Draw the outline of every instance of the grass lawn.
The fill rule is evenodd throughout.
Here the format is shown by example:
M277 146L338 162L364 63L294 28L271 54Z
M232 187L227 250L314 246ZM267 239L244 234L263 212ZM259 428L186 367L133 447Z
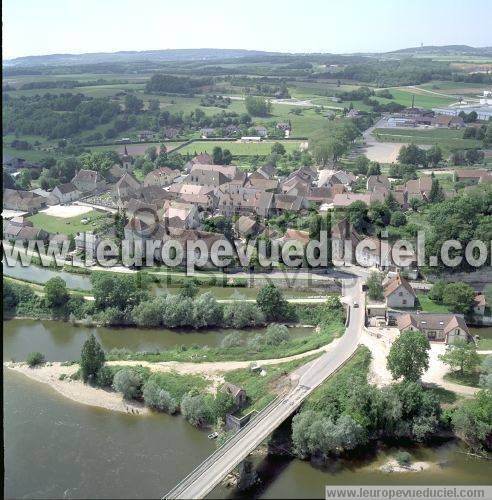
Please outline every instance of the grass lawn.
M263 155L268 155L271 153L271 149L275 141L272 141L256 143L240 143L232 141L196 141L178 150L179 154L192 154L204 152L212 153L214 147L218 146L224 149L229 149L232 155L244 156ZM277 142L282 143L287 151L291 152L299 149L300 141L283 141L281 140Z
M275 365L270 365L265 367L267 375L263 377L256 373L252 372L249 368L236 370L226 373L224 377L226 381L244 388L248 397L248 403L241 411L242 415L246 414L253 410L260 411L271 402L282 389L288 387L289 382L287 376L289 373L313 359L319 356L314 355L305 358Z
M482 338L478 343L478 350L492 350L492 338Z
M479 387L478 382L479 384L479 371L471 374L462 374L459 372L451 372L444 375L444 380L454 383L467 386L474 387Z
M69 235L70 234L74 235L78 232L88 231L89 230L93 231L97 228L98 222L95 227L91 224L96 220L105 218L106 214L94 210L78 216L67 218L63 218L47 215L43 213L38 213L30 217L29 220L31 220L35 227L41 228L50 233L61 233ZM82 219L87 219L91 222L87 224L80 223Z
M422 145L439 145L445 153L449 153L454 150L459 149L481 148L481 142L474 139L463 139L463 130L437 129L405 129L379 128L374 130L374 135L380 142L396 142L407 143L412 142Z
M448 307L442 304L438 304L425 295L418 295L417 300L418 298L418 303L417 308L423 312L434 313L447 313L451 312Z

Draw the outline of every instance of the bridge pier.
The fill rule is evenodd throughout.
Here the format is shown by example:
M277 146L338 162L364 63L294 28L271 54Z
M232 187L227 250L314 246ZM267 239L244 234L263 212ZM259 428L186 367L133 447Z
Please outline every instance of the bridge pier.
M254 485L258 482L258 476L255 469L252 461L248 457L238 465L239 476L237 483L237 488L241 491L248 489Z

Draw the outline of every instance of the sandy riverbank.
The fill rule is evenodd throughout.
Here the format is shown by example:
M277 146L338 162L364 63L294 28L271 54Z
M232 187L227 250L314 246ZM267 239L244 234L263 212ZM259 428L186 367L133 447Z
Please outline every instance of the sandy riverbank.
M78 403L107 409L124 413L138 414L140 415L148 413L149 409L137 402L128 402L123 400L121 394L112 391L96 388L77 380L71 380L67 377L76 372L79 365L66 366L62 366L61 363L47 363L41 366L31 368L24 363L15 363L9 362L4 364L5 367L22 374L33 380L48 385L62 395ZM66 374L67 378L63 380L58 379L62 374Z

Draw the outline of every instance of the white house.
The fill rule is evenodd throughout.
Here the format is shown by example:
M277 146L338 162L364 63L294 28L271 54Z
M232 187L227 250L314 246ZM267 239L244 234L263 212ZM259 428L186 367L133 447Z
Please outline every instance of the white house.
M69 182L55 187L51 193L59 200L59 203L69 203L79 199L82 193L77 189L73 183Z
M398 274L388 282L384 287L384 294L387 307L396 308L413 308L415 304L415 293L413 289L406 279Z

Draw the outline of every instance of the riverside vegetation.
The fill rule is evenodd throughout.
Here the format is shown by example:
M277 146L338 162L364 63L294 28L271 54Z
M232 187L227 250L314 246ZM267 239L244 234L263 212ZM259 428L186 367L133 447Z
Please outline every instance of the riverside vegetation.
M31 287L4 279L4 310L8 316L21 316L45 319L59 318L81 323L101 325L200 329L218 327L231 329L231 333L224 335L220 347L198 346L178 346L162 351L132 353L123 349L112 350L108 355L109 360L172 361L201 361L270 359L290 356L319 348L328 343L343 330L344 312L341 304L336 296L328 297L326 303L308 307L301 305L294 307L286 301L280 289L271 284L264 287L258 293L256 302L237 301L222 306L211 293L197 295L198 287L191 281L184 284L178 293L151 297L143 287L141 275L129 276L120 276L113 274L98 273L92 275L94 300L89 302L80 295L69 294L62 278L52 278L45 284L43 297L36 294ZM290 323L297 321L319 324L318 333L300 338L291 338L286 327L272 326L267 335L255 335L254 329L246 341L234 330L274 323Z

